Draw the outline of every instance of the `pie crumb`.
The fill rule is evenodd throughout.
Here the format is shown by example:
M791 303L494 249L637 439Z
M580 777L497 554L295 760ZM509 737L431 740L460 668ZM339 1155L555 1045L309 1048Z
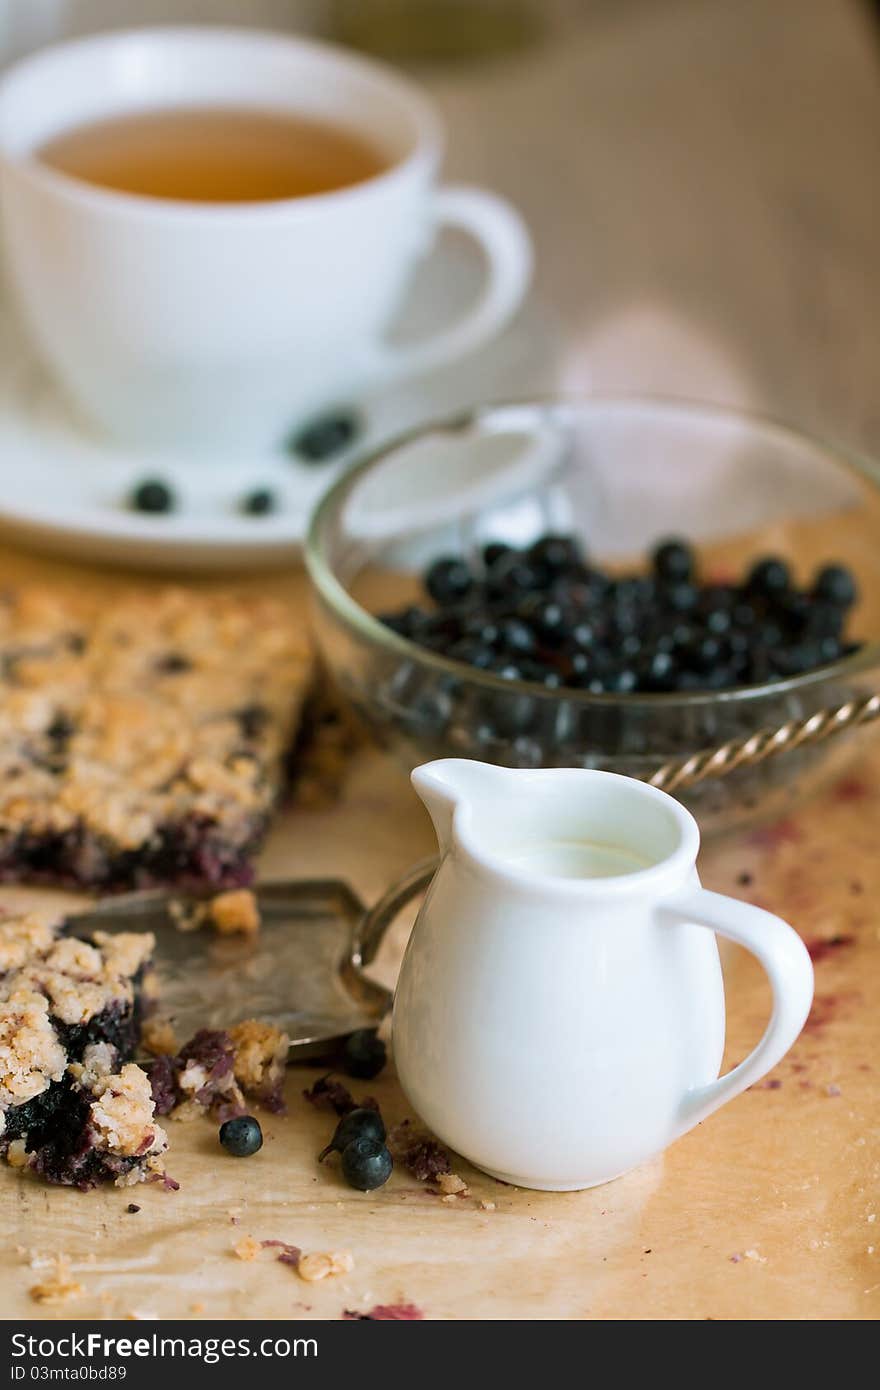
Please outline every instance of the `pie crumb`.
M259 931L261 923L260 913L254 893L247 889L238 889L225 892L213 897L207 906L207 916L210 923L220 935L242 934L253 935Z
M469 1189L463 1179L457 1174L451 1172L438 1175L437 1182L441 1192L447 1196L467 1196Z
M11 1141L7 1150L6 1157L8 1164L14 1168L22 1168L27 1166L29 1162L29 1158L27 1153L24 1139L20 1138Z
M176 1055L179 1050L179 1043L172 1025L169 1020L158 1017L145 1019L142 1027L141 1040L143 1046L152 1056Z
M204 1116L204 1108L196 1099L190 1099L181 1102L170 1112L169 1119L181 1123L189 1123Z
M233 1254L239 1259L243 1261L250 1262L256 1260L261 1251L262 1247L260 1243L251 1236L243 1236L233 1248Z
M492 1201L480 1200L479 1206L481 1210L489 1212L496 1210L496 1203Z
M83 1287L72 1275L68 1258L63 1253L49 1260L51 1271L46 1278L30 1287L29 1292L31 1298L36 1302L51 1305L60 1304L83 1295L85 1291Z
M297 1271L301 1278L308 1282L317 1282L329 1276L352 1272L354 1265L354 1259L350 1251L306 1254L299 1259Z

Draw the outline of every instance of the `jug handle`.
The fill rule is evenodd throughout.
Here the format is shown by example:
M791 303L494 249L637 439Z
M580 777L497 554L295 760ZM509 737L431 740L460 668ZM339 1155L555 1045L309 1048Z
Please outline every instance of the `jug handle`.
M385 933L393 920L404 907L427 888L439 867L440 859L435 856L414 864L400 880L396 881L364 915L356 927L351 941L349 963L357 970L369 965L375 957Z
M671 924L693 924L703 926L746 948L757 958L768 976L773 996L771 1018L759 1043L743 1061L720 1078L689 1091L683 1099L675 1135L683 1134L761 1078L776 1065L797 1039L811 1009L814 979L809 953L795 930L782 919L758 907L698 887L690 892L665 900L659 909L660 917Z

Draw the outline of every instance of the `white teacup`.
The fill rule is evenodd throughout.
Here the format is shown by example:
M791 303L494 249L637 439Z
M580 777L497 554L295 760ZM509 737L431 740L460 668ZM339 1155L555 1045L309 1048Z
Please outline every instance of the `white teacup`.
M514 770L454 759L427 764L413 772L413 782L433 818L443 856L409 940L394 1001L393 1041L398 1077L412 1104L439 1137L480 1168L516 1186L556 1190L583 1188L610 1180L655 1155L770 1070L796 1040L811 1006L814 975L807 950L791 926L762 909L701 889L695 866L700 834L691 814L670 796L641 782L606 772L576 769ZM724 992L715 933L753 951L768 975L774 996L766 1034L746 1058L718 1080L725 1035Z
M314 41L246 30L168 28L101 35L47 49L12 68L0 83L0 207L11 283L36 346L73 399L106 431L138 446L211 448L268 447L314 411L364 388L444 363L481 345L504 325L526 294L531 262L529 238L520 217L503 201L480 189L434 187L443 142L439 117L419 89L383 66ZM269 202L215 204L144 198L101 188L52 169L33 156L43 143L60 133L112 115L181 106L270 109L330 121L359 133L388 157L388 168L371 179L329 193ZM489 267L477 302L456 323L413 345L393 346L384 339L418 263L443 223L463 228L481 243Z

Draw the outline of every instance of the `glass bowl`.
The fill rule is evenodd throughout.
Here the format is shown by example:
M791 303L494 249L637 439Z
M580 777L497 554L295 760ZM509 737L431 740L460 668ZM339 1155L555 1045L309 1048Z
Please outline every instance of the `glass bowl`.
M312 517L306 551L318 645L336 685L371 729L409 767L442 756L469 757L511 766L584 766L648 778L669 761L830 709L880 689L880 473L877 466L769 419L723 408L668 399L595 399L495 404L410 432L360 463L333 486ZM439 555L461 554L476 564L487 541L526 545L548 531L578 534L593 565L632 572L661 537L682 536L696 544L702 575L732 583L755 559L771 553L787 558L802 585L823 564L841 560L855 572L862 594L847 631L862 643L857 651L811 672L758 685L681 693L596 693L514 680L451 659L401 636L373 616L423 599L419 575ZM705 781L679 793L708 833L759 817L779 816L823 780L839 772L872 732L852 730Z

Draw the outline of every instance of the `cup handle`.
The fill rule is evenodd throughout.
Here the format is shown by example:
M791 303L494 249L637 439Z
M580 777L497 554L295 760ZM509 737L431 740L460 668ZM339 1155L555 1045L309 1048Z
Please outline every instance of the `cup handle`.
M487 341L509 321L525 296L531 276L532 252L529 234L522 218L506 201L484 190L461 186L450 186L434 191L431 211L436 228L452 225L470 234L483 250L487 264L485 280L476 302L452 325L416 343L399 346L382 345L372 366L378 377L388 379L427 371L467 354Z
M770 981L773 997L772 1015L762 1038L752 1052L726 1075L686 1093L679 1114L676 1136L686 1132L770 1071L795 1042L808 1016L813 996L814 975L810 956L796 931L780 918L760 908L699 888L664 902L659 910L662 919L678 925L685 923L701 925L745 947L760 961Z

